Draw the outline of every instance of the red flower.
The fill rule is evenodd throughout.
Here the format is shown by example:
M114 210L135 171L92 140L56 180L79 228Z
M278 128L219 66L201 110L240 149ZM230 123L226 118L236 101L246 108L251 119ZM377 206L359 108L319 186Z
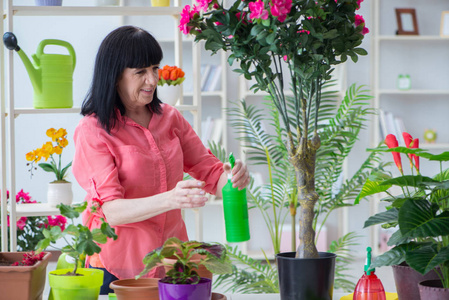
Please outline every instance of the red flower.
M385 140L385 144L389 147L387 148L394 148L398 147L398 142L396 138L393 134L388 134ZM403 173L402 169L402 165L401 160L400 153L396 152L392 152L394 161L400 172Z
M419 148L419 139L413 139L413 138L409 133L405 132L402 133L404 140L405 144L407 148L413 148L411 149ZM414 154L408 154L410 161L411 168L413 168L413 159L415 167L419 173L419 156L418 156Z

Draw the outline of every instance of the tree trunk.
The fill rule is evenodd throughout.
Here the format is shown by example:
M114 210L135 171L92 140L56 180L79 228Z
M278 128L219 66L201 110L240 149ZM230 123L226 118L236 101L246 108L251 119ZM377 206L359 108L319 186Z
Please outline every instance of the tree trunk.
M315 258L319 257L315 242L315 232L313 228L314 212L314 208L318 198L315 188L315 174L316 152L320 145L320 140L317 134L310 140L301 137L299 145L294 154L290 156L290 160L295 168L298 190L298 200L300 204L299 223L299 243L296 254L296 258Z

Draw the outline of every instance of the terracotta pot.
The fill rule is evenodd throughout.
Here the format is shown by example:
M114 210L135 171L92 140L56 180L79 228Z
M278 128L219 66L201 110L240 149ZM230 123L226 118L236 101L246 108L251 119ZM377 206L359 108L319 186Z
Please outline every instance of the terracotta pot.
M213 292L212 295L212 296L211 300L227 300L227 297L225 295L218 293Z
M128 279L118 280L111 282L110 287L115 293L118 300L159 300L158 288L158 284L159 278L141 278L139 279Z
M46 274L46 267L51 256L51 252L45 252L43 260L38 262L32 266L0 266L0 299L41 300L45 286ZM0 252L0 260L11 262L22 261L24 252Z
M196 270L199 276L204 278L208 278L212 280L213 274L203 265L199 265L199 269L197 270ZM201 260L203 256L199 254L194 254L192 257L191 261L197 263L199 263ZM173 256L172 258L166 258L162 261L164 261L164 263L168 263L172 265L176 262L177 259ZM172 270L172 266L165 266L165 272L168 272L171 268Z
M404 262L399 265L392 266L394 279L397 292L398 296L398 300L420 300L418 285L419 282L427 280L433 280L439 278L435 271L432 271L424 275L421 274L410 267Z
M52 207L56 207L58 204L62 203L66 205L71 205L73 200L72 183L70 182L52 182L48 184L47 196L47 200L48 204Z
M423 281L418 284L419 294L422 300L449 300L449 288L443 288L443 284L442 284L441 280L425 280L427 281Z

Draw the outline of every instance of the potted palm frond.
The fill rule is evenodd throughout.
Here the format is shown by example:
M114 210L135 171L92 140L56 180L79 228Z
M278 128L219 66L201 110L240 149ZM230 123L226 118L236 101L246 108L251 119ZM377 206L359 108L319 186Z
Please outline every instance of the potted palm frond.
M156 249L148 253L143 260L145 267L143 271L135 278L137 279L145 275L154 268L162 266L166 267L167 272L165 277L159 280L158 284L159 292L159 296L161 300L183 299L186 300L207 300L212 298L211 278L200 277L199 272L201 266L203 266L212 273L219 274L230 273L232 268L231 262L227 256L226 248L222 245L217 243L209 243L193 241L182 241L177 238L173 237L166 240L163 246ZM193 257L200 255L199 259L195 261Z
M368 31L365 27L363 17L356 13L362 0L325 0L249 1L236 0L227 7L216 1L199 1L192 7L186 5L181 15L179 28L186 34L195 35L195 41L205 40L205 48L215 53L220 50L230 51L228 62L232 65L236 60L240 66L234 70L249 79L256 79L257 83L252 86L255 91L260 90L268 92L279 113L287 138L288 160L295 170L298 201L301 207L300 212L299 246L294 253L277 254L281 298L314 297L331 298L333 282L333 265L336 257L327 253L318 253L315 243L315 232L313 228L315 204L319 198L315 188L315 168L317 152L321 145L318 126L323 81L329 80L333 70L333 66L345 62L349 56L355 63L358 59L358 55L365 55L366 51L360 47L364 36ZM324 261L331 268L317 276L328 278L322 281L309 275L299 286L296 276L283 277L281 269L295 263L306 261L320 263ZM294 100L294 106L288 106L286 101L287 77L291 78L291 90ZM325 282L329 285L316 288L316 282ZM310 288L314 289L313 295L306 296L305 292ZM288 261L287 266L281 261Z
M385 193L384 202L388 203L386 210L370 217L365 223L365 227L381 224L385 228L392 228L397 229L386 243L392 248L376 258L371 267L396 266L404 262L414 270L423 275L433 272L437 277L437 281L429 283L431 288L424 287L426 281L412 283L412 277L405 278L404 283L400 283L395 273L395 278L399 299L448 299L449 293L449 169L443 169L442 162L449 162L449 151L434 155L418 147L419 139L414 139L407 133L402 133L407 147L398 147L398 141L394 135L387 135L385 142L389 146L370 150L378 152L392 152L394 160L400 172L400 176L392 178L389 174L379 173L367 180L357 200L368 196ZM420 172L419 158L425 158L432 162L438 162L440 171L433 177L424 176ZM402 166L401 153L407 154L410 162L411 170L410 174L405 174ZM422 293L430 290L438 296Z
M59 226L55 226L50 229L44 229L43 234L45 238L40 241L37 246L40 249L45 249L49 247L55 248L61 251L63 255L67 255L73 259L73 268L53 270L49 274L49 284L51 288L51 295L54 300L67 300L72 299L97 300L103 281L103 271L98 269L86 268L78 267L83 264L80 262L86 255L90 256L96 253L100 253L101 249L97 243L104 244L110 239L116 240L117 236L114 229L110 227L108 223L103 220L100 228L94 228L90 230L88 227L82 224L76 224L75 221L87 207L87 201L79 204L74 204L71 206L63 204L58 205L61 214L72 222L63 231ZM53 245L59 240L65 241L66 245L60 249ZM94 205L90 208L94 211L99 208L99 204L94 200Z

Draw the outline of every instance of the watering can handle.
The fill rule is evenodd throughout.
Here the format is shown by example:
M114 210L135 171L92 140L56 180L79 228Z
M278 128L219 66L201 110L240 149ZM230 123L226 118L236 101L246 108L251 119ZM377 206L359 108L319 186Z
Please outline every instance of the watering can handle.
M44 47L47 45L56 45L64 47L67 49L73 61L73 70L74 70L76 63L76 57L74 49L71 44L65 41L56 39L45 39L40 42L36 51L36 55L39 59L43 53Z

